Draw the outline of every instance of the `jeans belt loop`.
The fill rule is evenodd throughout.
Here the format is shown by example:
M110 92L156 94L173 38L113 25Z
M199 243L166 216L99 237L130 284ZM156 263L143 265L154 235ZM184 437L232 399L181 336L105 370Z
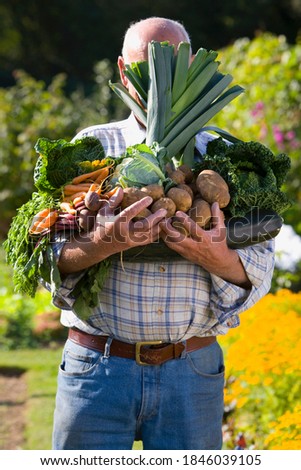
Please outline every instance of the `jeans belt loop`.
M113 340L113 338L109 337L108 336L107 343L106 341L103 357L103 359L109 359L110 355L110 350L111 344Z

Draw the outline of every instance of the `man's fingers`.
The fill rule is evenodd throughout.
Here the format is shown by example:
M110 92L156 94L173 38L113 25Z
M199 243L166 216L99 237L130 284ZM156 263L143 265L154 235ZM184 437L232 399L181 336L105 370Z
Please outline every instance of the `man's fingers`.
M161 229L161 236L165 243L173 243L180 242L187 236L183 232L178 230L177 228L172 225L172 219L168 218L169 219L164 219L159 225Z
M202 239L203 233L203 229L185 213L177 210L176 215L177 219L183 226L187 233L191 235L192 237Z
M224 215L223 211L219 208L219 204L216 202L212 204L211 209L212 215L211 224L212 230L213 228L217 229L224 228L225 226L224 219Z
M110 198L108 202L109 202L109 208L114 209L115 209L120 206L121 202L123 198L123 189L120 187L118 187L116 191Z
M150 229L161 222L165 217L167 212L166 210L162 208L154 213L145 218L139 220L135 222L134 227L135 230L138 230L145 231Z
M153 200L150 196L147 196L142 199L134 203L123 210L119 215L120 218L128 222L139 214L142 210L146 208L151 204Z

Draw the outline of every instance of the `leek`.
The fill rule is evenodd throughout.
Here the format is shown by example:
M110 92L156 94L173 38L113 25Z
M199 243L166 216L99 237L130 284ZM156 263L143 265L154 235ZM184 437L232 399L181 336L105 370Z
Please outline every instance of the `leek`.
M137 116L146 128L146 145L150 147L155 154L164 150L165 161L179 161L187 160L192 164L191 157L187 157L191 152L191 148L194 137L200 132L209 121L229 103L243 92L243 88L238 85L228 88L233 78L230 74L225 75L218 71L219 63L216 59L219 53L200 48L190 65L190 44L186 42L180 42L175 56L174 47L167 42L160 43L152 40L149 44L148 61L126 64L126 73L138 94L141 102L136 102L122 85L109 83L112 89ZM221 133L226 132L213 127L214 132ZM162 158L158 162L162 170Z

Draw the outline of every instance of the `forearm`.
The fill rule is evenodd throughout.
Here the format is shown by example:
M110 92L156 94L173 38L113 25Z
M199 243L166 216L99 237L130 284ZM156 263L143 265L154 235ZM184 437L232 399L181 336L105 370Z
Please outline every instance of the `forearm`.
M211 274L218 276L224 280L247 290L251 289L252 285L245 270L245 269L237 252L234 250L229 249L227 253L221 259L215 260L211 258L211 259L205 256L200 259L198 263L201 266Z
M69 242L66 242L64 248L62 249L58 263L58 267L62 275L65 275L78 272L88 268L100 262L114 253L113 246L109 243L104 243L96 242L94 236L88 233L84 233L73 237Z
M208 230L204 230L197 225L187 214L179 212L176 214L179 220L183 225L189 236L183 236L172 226L170 220L166 220L164 224L161 224L163 232L162 236L166 244L191 262L200 266L211 274L218 276L225 281L236 285L245 289L251 289L252 284L242 263L239 254L234 250L228 248L226 241L226 228L224 224L224 217L217 204L212 205L212 217L215 222L212 229Z

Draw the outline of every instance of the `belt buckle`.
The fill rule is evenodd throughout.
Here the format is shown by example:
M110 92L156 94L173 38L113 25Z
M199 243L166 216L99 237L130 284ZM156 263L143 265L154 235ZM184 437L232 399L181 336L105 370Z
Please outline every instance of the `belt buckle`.
M140 357L141 353L141 347L146 346L158 345L163 343L163 341L159 340L157 341L149 341L137 342L135 346L135 359L137 364L142 365L146 365L148 366L153 365L146 362L142 361Z

